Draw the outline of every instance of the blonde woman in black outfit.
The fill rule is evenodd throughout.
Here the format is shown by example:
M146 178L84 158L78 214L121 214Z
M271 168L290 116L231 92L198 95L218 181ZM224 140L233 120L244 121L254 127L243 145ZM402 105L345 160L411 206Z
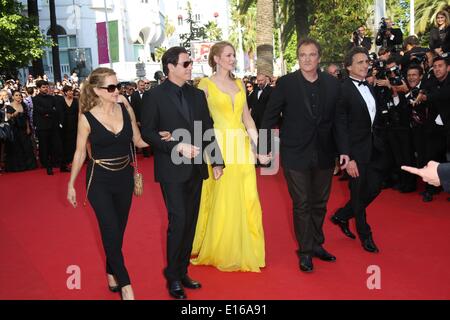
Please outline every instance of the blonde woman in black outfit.
M99 224L103 245L106 255L106 269L110 291L120 292L123 300L134 300L134 294L124 260L122 252L122 244L132 199L133 187L133 169L130 164L131 160L130 152L132 143L140 148L150 146L142 140L132 108L117 103L119 92L117 88L118 81L114 71L107 68L96 68L85 82L81 91L80 102L81 113L78 123L77 142L67 194L68 201L75 207L77 206L76 192L73 185L86 157L86 143L89 138L92 152L92 159L88 162L87 179L87 197L95 212Z

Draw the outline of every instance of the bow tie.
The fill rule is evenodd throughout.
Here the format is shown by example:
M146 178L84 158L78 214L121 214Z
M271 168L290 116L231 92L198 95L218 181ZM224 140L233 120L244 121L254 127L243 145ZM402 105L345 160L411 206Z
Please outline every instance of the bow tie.
M358 85L358 86L365 85L365 86L369 86L369 83L365 80L360 81L360 80L353 79L351 80L359 84Z

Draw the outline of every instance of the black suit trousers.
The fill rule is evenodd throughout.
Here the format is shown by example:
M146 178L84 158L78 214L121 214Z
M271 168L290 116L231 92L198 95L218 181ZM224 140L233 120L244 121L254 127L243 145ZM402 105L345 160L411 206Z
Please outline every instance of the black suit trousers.
M357 164L359 175L359 177L355 178L350 177L349 183L350 195L350 199L345 206L336 212L336 216L341 219L346 221L354 217L356 221L356 226L360 239L365 239L371 235L371 230L370 226L367 222L366 213L366 209L381 192L381 186L384 176L382 171L376 167L374 162L367 164Z
M203 181L199 174L194 172L193 176L188 181L181 183L169 183L161 182L160 184L163 196L168 213L169 220L167 234L167 266L164 271L164 275L168 281L179 281L187 273L197 221L200 202L202 185Z
M326 213L326 208L330 193L333 168L327 169L315 168L300 170L284 169L284 172L288 188L293 204L293 218L295 235L299 246L299 254L310 255L313 253L314 249L320 246L324 243L323 224Z

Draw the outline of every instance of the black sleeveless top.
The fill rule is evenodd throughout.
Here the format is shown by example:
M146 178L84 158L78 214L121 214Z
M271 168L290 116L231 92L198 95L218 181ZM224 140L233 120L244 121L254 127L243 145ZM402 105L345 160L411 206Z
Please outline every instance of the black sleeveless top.
M116 135L105 127L89 112L84 113L89 123L91 130L89 137L91 148L92 158L97 160L117 158L129 156L130 163L121 169L116 171L112 171L104 168L98 164L94 165L94 161L91 159L88 163L86 174L86 185L89 189L89 182L92 174L92 185L90 188L96 188L97 185L107 186L108 189L118 189L115 191L127 190L132 193L133 183L133 169L131 165L131 146L133 134L130 115L124 106L120 104L123 117L123 128ZM116 168L118 166L107 166ZM127 188L123 189L126 185ZM94 167L94 173L92 171Z
M92 157L95 159L107 159L126 156L126 155L130 155L130 145L132 141L133 134L130 115L124 106L120 104L123 118L123 126L120 132L116 134L110 131L97 120L89 111L84 113L89 123L91 130L89 137L91 144Z

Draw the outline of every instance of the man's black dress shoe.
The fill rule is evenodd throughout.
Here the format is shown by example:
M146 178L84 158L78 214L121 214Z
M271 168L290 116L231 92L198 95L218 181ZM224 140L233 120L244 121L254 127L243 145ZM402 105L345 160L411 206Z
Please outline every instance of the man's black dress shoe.
M299 267L300 265L300 270L304 272L308 272L308 273L313 271L313 266L312 259L311 255L300 255L300 260Z
M336 257L334 256L328 252L322 247L315 248L313 253L315 257L317 257L321 260L325 261L332 262L336 261Z
M350 231L349 226L349 222L341 219L339 218L335 215L331 216L331 222L336 225L338 225L343 233L348 237L352 239L356 239L356 236Z
M193 280L187 275L186 275L182 278L181 282L184 287L191 289L196 289L201 288L201 284L197 281Z
M169 281L168 284L169 293L173 298L178 299L186 299L187 297L184 291L181 281Z
M378 253L379 251L379 250L375 244L371 236L367 237L369 238L363 239L361 241L362 245L364 250L365 250L372 253Z

